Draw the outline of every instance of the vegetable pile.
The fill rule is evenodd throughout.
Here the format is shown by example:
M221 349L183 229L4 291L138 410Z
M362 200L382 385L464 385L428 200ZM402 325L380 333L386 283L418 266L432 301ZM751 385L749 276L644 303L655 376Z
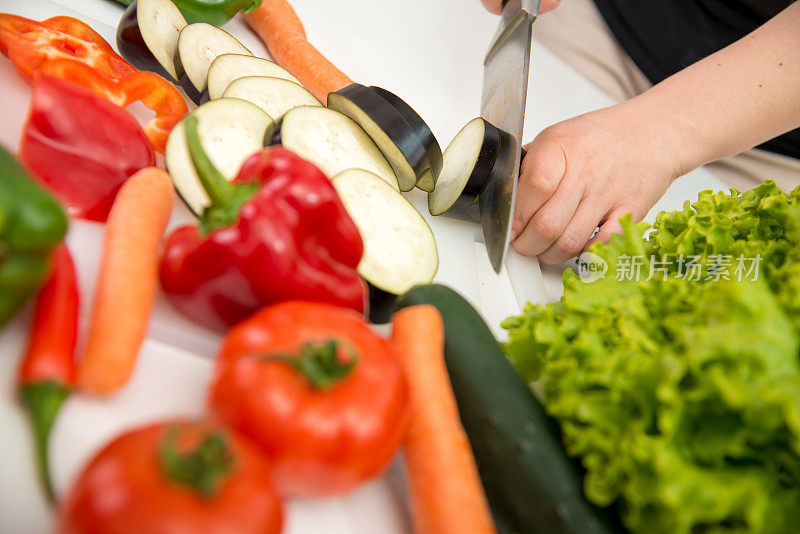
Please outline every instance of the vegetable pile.
M647 225L623 219L624 234L590 250L609 265L605 278L587 284L569 269L564 276L565 293L562 301L544 306L528 306L522 315L505 321L510 338L505 350L526 380L539 380L547 412L559 421L568 454L579 457L586 470L584 488L590 502L616 506L627 529L641 533L740 532L792 532L800 522L800 365L798 358L800 322L800 188L787 195L768 182L744 194L701 192L699 201L679 211L659 214L653 232L643 238ZM634 256L642 259L640 282L618 275ZM738 258L761 258L757 270L742 277L736 266ZM686 276L689 259L699 266L695 276ZM654 266L665 267L653 276L647 275Z

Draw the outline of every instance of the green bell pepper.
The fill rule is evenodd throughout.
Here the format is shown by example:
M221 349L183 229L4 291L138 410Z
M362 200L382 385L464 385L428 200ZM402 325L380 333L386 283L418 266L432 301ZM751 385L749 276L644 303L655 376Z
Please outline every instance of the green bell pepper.
M234 15L240 11L248 13L258 8L261 4L263 0L172 0L182 13L188 23L203 22L217 26L221 26L228 22ZM133 0L116 0L117 2L127 6L131 4Z
M0 328L6 323L27 299L41 287L49 270L50 253L63 240L67 227L67 217L57 200L38 186L10 153L0 147Z

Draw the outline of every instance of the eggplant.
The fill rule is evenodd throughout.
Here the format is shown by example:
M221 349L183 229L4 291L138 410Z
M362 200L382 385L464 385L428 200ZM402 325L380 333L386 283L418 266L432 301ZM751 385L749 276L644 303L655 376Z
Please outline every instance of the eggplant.
M154 72L169 79L178 80L182 74L175 62L179 32L188 24L181 13L171 0L134 0L126 9L118 26L116 36L119 53L137 69Z
M230 54L222 54L215 58L208 69L207 89L210 99L215 99L221 97L230 84L235 80L239 78L253 76L264 76L288 80L302 85L299 80L286 70L269 60L250 55Z
M220 98L200 106L190 114L198 118L198 130L201 142L213 164L230 181L236 177L243 162L251 155L263 148L265 139L270 138L276 125L271 117L254 104L237 98ZM209 199L198 178L189 153L183 120L170 131L165 150L165 163L179 196L194 214L200 215L209 204Z
M430 171L417 180L417 187L428 192L433 191L436 179L442 170L443 160L443 155L439 144L431 129L418 113L407 103L397 95L383 88L372 85L372 89L393 106L403 117L426 150Z
M393 295L403 294L415 285L431 283L438 267L438 251L432 231L420 213L396 190L375 174L361 169L349 169L333 177L332 182L347 211L357 226L364 244L364 253L358 267L359 274L370 284L378 289Z
M369 305L368 320L374 324L384 324L389 323L395 310L398 295L385 291L367 282L368 293L369 297Z
M418 179L430 167L424 147L399 112L373 89L356 83L351 83L345 87L329 94L327 100L328 108L338 111L351 118L362 127L373 140L390 163L397 177L398 184L401 191L408 191L414 188Z
M299 84L284 79L261 76L249 76L234 80L223 93L223 97L241 98L256 105L277 121L291 109L301 106L323 106L312 94Z
M179 34L187 23L180 11L171 0L134 0L125 11L117 29L116 37L118 50L123 57L139 70L151 71L176 82L193 102L200 103L202 96L190 81L177 58L178 42Z
M428 196L428 207L432 215L445 215L470 220L479 220L477 201L486 184L496 176L506 173L514 161L514 140L510 134L496 127L479 116L471 121L461 129L444 152L442 170L438 177L436 187Z
M348 117L334 110L320 106L301 106L292 109L283 116L270 144L279 144L317 165L329 178L349 169L361 169L369 171L377 175L395 190L399 190L396 176L390 164L370 137L358 124Z
M177 50L177 59L197 92L202 94L206 90L208 73L211 64L218 56L229 53L252 56L251 52L235 38L220 28L206 23L195 23L185 26L181 31L178 39Z

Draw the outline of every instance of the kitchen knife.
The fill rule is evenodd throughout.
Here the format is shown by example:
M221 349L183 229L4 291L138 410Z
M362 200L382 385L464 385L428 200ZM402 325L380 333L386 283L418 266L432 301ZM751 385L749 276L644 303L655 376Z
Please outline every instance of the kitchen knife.
M538 16L540 0L507 0L504 5L500 23L485 58L481 111L482 118L512 135L514 146L501 149L499 157L513 157L513 165L508 166L509 172L488 183L478 199L481 224L486 248L493 267L498 274L505 263L521 309L527 301L539 302L546 297L538 261L534 258L524 258L513 250L508 251L510 233L522 152L521 146L529 73L533 23Z
M499 274L507 251L517 185L528 80L533 22L538 14L539 0L511 0L505 3L500 23L485 59L481 111L481 116L489 122L512 135L514 146L500 152L507 157L515 158L514 164L508 167L508 173L488 183L478 199L482 230L492 266Z

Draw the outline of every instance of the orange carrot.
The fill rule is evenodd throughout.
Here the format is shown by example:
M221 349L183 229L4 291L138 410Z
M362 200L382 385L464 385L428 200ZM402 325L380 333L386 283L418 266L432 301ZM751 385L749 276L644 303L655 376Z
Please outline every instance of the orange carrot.
M140 346L144 338L157 288L158 260L159 246L173 207L174 195L171 180L164 170L152 166L139 171L121 187L109 215L106 227L101 264L95 294L86 346L78 368L78 386L85 390L97 394L109 394L123 386L132 373Z
M244 15L246 21L266 45L273 59L299 79L304 86L322 102L326 102L328 93L350 84L352 80L336 67L321 53L307 41L303 26L290 4L285 0L264 0L259 8L252 12Z
M444 360L444 326L438 310L430 305L419 305L403 309L394 314L391 342L402 362L410 385L411 419L405 446L405 458L409 484L414 530L415 534L494 534L496 531L468 439L462 425Z

